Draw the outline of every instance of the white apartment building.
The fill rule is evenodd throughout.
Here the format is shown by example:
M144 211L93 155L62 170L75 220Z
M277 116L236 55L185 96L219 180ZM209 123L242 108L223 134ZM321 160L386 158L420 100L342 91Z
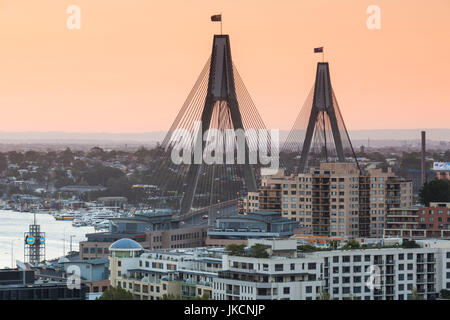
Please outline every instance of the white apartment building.
M130 239L120 239L110 246L110 280L111 286L119 286L133 293L135 298L143 300L160 300L166 295L182 298L191 298L205 296L212 296L212 280L222 268L222 253L217 249L194 248L190 249L153 250L143 250L138 243Z
M276 299L306 300L315 299L327 292L330 299L341 300L353 299L358 300L406 300L412 298L413 290L417 290L417 294L424 299L433 299L437 298L441 289L450 289L450 241L428 241L420 242L423 247L413 249L391 248L378 249L322 251L300 255L296 257L273 257L266 259L232 256L223 256L223 269L213 281L213 298L220 300L253 300Z
M213 279L213 299L220 300L314 300L321 294L322 286L322 281L320 277L321 263L321 258L291 258L285 257L257 258L223 255L223 270L219 272L218 277Z
M437 297L441 289L450 289L450 241L437 242L432 246L425 246L420 248L410 249L393 248L356 250L339 250L324 252L317 252L311 255L323 258L324 270L323 268L324 287L333 299L340 300L350 299L371 300L404 300L411 299L413 289L424 299L433 299ZM370 283L375 285L371 290Z
M297 252L296 240L249 240L249 248L257 243L265 246L270 256L266 258L257 258L249 256L231 256L219 248L209 249L205 248L147 251L136 242L130 239L120 239L110 246L110 286L120 286L131 292L138 299L158 300L167 295L179 298L192 298L207 295L216 300L316 300L328 295L330 299L343 300L349 299L368 300L406 300L411 298L414 290L424 299L435 299L442 289L450 290L450 240L421 240L416 242L422 247L409 249L403 248L377 248L350 250L319 251L310 253Z

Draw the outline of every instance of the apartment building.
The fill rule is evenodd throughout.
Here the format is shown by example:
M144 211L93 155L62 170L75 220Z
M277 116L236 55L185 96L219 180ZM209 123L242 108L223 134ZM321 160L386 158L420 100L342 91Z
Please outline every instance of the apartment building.
M410 249L397 248L321 251L294 256L290 255L283 257L275 255L266 259L223 255L223 269L213 281L213 298L218 300L291 299L306 300L317 299L324 296L324 292L328 293L330 299L339 300L406 300L411 299L414 291L423 299L433 299L437 298L441 290L450 288L450 241L422 240L420 248Z
M271 300L275 299L312 300L327 297L338 300L354 299L363 300L410 300L414 291L424 299L436 299L442 289L450 290L450 240L417 240L421 248L407 249L398 247L349 250L318 251L309 253L298 252L296 240L249 239L248 247L258 244L264 245L269 255L268 259L249 256L233 256L219 248L204 248L165 250L145 250L136 242L130 239L121 239L110 246L110 282L112 286L120 286L131 292L138 299L147 300L158 300L167 295L177 298L188 298L208 296L218 300Z
M278 255L273 255L269 258L257 258L242 256L231 256L224 254L223 257L222 270L218 272L218 277L213 279L213 299L219 300L314 300L318 298L322 292L322 283L321 273L323 260L319 257L297 257L296 250L297 245L295 240L278 240L267 246L269 251L274 252L281 250L285 252L291 251L296 254ZM267 240L262 243L268 244ZM249 245L256 243L256 241Z
M130 239L121 239L110 246L110 282L112 286L120 286L133 293L134 297L141 300L161 300L165 295L177 298L190 298L206 296L212 296L212 279L217 276L217 272L221 270L222 262L220 251L204 249L145 250L136 242Z
M333 299L340 300L352 299L363 300L407 300L411 298L414 290L424 299L436 299L441 289L450 288L450 242L435 243L425 242L423 247L415 249L402 249L396 248L336 251L318 252L312 255L323 258L324 267L323 271L324 287Z
M241 214L245 214L252 213L258 211L259 211L259 192L248 192L247 196L240 199L239 198L238 205L238 213Z
M319 168L311 168L309 172L296 175L285 175L284 170L279 170L277 174L269 176L263 176L258 198L260 211L269 211L281 212L282 216L299 222L299 226L303 233L315 235L352 238L361 237L381 237L386 224L386 214L393 208L412 206L412 182L395 176L391 170L371 169L364 173L360 171L355 163L322 163Z
M387 215L386 227L384 232L385 236L390 236L416 238L450 238L450 203L430 203L430 207L412 206L414 207L395 208L390 211Z

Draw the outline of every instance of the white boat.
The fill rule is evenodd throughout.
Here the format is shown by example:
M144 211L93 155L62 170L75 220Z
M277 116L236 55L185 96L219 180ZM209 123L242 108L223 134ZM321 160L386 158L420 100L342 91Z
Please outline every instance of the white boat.
M98 221L95 225L94 223L94 228L97 230L105 229L109 229L109 224L110 226L109 220L104 220L99 222Z
M100 208L92 212L92 214L90 216L94 219L105 219L114 218L119 216L119 213L117 213L112 210L104 208Z

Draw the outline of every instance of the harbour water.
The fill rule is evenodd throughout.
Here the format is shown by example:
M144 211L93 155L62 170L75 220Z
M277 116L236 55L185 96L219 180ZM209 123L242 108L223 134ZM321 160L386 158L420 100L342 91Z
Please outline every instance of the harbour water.
M28 231L29 225L33 223L34 214L25 212L18 212L7 210L0 210L0 268L11 267L12 260L15 268L15 260L24 261L24 233ZM79 242L86 240L85 233L95 233L94 227L89 226L85 227L73 227L71 221L57 221L49 214L44 213L40 214L36 214L36 221L40 226L41 232L45 232L46 238L46 245L45 256L46 260L60 257L69 252L70 248L70 237L72 234L72 251L78 251ZM10 259L13 253L13 260Z

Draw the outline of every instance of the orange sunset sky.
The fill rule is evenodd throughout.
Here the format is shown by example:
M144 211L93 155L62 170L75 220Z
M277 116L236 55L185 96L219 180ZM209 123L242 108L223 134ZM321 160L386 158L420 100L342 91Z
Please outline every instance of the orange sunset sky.
M313 0L83 0L0 0L0 131L133 132L167 130L178 112L211 52L212 36L220 31L220 24L210 22L210 15L222 12L224 33L230 34L233 59L267 127L286 130L290 129L314 81L316 62L321 60L321 54L313 54L313 47L325 46L325 59L330 62L332 83L348 130L376 129L450 128L450 0ZM67 7L74 4L81 7L81 30L70 30L66 27ZM367 7L374 4L381 8L381 30L370 30L366 27Z

